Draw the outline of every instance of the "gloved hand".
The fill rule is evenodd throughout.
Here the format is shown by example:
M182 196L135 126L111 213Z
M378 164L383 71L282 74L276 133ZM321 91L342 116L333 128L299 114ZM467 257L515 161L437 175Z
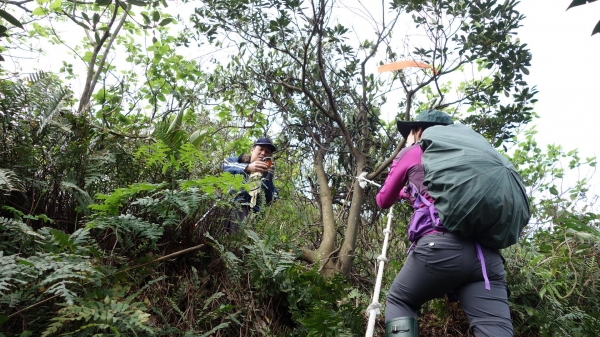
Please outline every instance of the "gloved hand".
M405 199L410 200L410 194L408 190L408 186L405 186L405 187L401 189L399 197L399 199Z

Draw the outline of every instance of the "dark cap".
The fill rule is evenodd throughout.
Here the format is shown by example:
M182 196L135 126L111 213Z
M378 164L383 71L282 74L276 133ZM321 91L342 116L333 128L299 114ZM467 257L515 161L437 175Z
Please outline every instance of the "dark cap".
M270 148L272 153L276 152L277 149L276 148L272 143L270 139L266 138L259 138L258 141L257 139L253 145L253 147L257 145L265 146L266 147Z
M413 127L421 127L426 128L430 126L439 125L449 125L454 123L451 117L445 113L437 110L426 110L421 112L417 116L414 121L397 121L398 130L405 139L407 139L410 132Z

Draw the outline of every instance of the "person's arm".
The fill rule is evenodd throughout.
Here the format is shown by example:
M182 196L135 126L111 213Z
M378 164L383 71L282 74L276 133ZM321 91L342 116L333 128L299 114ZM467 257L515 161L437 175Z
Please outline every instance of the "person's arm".
M238 157L232 157L225 159L225 160L222 166L224 172L228 172L235 175L236 174L246 174L245 170L249 164L250 163L241 163L238 161Z
M410 168L421 163L422 151L419 145L415 144L402 150L399 154L397 159L390 168L390 171L383 186L376 196L376 202L380 207L385 209L389 208L402 196L401 192L407 182L408 176L408 172Z

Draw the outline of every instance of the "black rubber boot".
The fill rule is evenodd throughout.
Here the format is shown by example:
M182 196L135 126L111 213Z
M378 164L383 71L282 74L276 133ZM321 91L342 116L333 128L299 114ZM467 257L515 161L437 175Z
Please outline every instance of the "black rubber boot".
M418 337L418 322L417 318L411 317L399 317L391 320L386 323L386 337Z

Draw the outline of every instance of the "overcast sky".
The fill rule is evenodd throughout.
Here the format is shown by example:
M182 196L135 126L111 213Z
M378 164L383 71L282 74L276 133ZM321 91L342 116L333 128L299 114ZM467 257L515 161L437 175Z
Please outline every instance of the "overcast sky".
M521 41L528 44L533 55L528 84L537 85L539 92L537 97L539 101L534 108L541 118L535 122L539 133L538 141L561 144L567 149L579 149L582 154L589 156L600 153L600 108L600 33L591 37L591 32L600 18L600 2L583 5L566 10L572 0L545 2L531 0L524 0L518 7L526 17L519 34Z
M541 117L533 123L538 131L536 139L540 144L560 144L566 150L577 149L582 157L600 155L600 34L591 36L592 29L600 19L600 1L565 10L573 0L565 0L546 2L531 0L524 0L517 6L526 17L519 34L521 41L528 44L533 56L528 83L537 86L539 92L535 110ZM594 175L589 197L600 194L600 172Z

